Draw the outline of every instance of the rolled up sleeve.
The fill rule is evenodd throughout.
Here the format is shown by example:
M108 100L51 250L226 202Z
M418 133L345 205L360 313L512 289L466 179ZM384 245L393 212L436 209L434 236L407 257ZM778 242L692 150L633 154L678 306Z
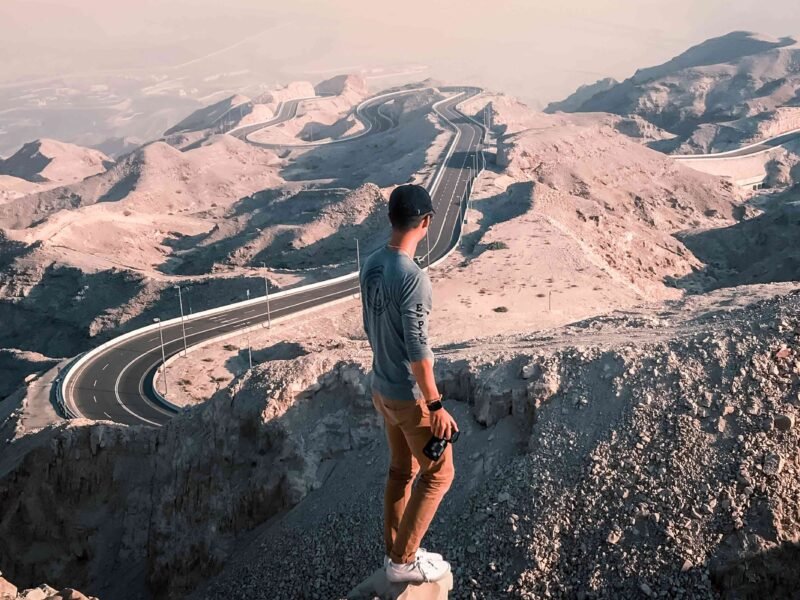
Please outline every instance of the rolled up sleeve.
M429 317L432 309L432 291L430 281L424 273L421 272L405 279L402 286L399 303L405 344L409 360L413 362L428 358L433 359L433 353L429 345L428 332Z

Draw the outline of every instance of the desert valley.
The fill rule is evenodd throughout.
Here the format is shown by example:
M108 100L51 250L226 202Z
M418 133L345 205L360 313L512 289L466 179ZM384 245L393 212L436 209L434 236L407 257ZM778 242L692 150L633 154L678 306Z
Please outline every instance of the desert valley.
M437 381L463 433L454 448L456 480L425 540L453 563L453 598L788 598L800 588L800 154L800 39L735 32L695 45L666 63L641 68L624 82L602 78L540 112L502 91L428 78L382 87L354 73L259 88L258 95L235 94L177 118L157 138L113 154L65 140L32 140L0 161L0 570L21 592L44 583L103 598L345 598L378 568L380 555L381 501L387 464L386 441L367 386L372 357L364 330L358 285L325 294L325 281L345 279L388 239L387 200L394 187L412 181L433 190L441 226L424 259L433 287L432 340ZM124 334L141 341L142 373L138 389L124 388L125 370L137 359L130 346L115 349L121 366L92 351ZM331 555L346 557L336 571L322 568ZM59 597L52 587L19 598Z

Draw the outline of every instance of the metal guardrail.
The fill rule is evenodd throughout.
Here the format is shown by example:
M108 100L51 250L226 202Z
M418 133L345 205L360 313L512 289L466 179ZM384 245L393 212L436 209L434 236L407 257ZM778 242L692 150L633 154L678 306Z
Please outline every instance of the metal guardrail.
M63 368L59 370L58 374L54 380L54 391L55 407L60 416L69 419L79 418L82 416L71 409L65 399L63 391L62 382L68 373L85 353L81 353L68 362Z

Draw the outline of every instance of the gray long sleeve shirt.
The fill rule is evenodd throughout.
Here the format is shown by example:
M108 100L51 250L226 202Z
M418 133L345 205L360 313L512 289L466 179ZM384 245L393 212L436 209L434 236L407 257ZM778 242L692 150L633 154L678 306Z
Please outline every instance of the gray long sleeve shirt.
M362 312L364 328L373 352L372 377L371 387L383 395L392 399L413 401L423 396L409 364L424 358L434 358L428 342L428 321L432 306L432 288L427 274L402 251L385 247L371 254L364 262L359 273L362 295Z

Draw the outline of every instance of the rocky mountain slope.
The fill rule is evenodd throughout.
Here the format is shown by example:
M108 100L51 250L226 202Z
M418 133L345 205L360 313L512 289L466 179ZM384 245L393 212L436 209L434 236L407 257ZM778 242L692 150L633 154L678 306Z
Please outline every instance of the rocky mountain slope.
M562 101L552 102L543 110L547 113L566 112L574 112L580 109L582 105L594 96L610 89L619 84L618 80L611 78L603 78L592 84L586 84L582 85L572 94Z
M500 134L496 160L506 177L519 182L529 182L529 211L541 215L580 245L587 256L624 285L651 299L669 294L667 287L700 267L701 262L673 235L680 231L734 224L742 200L730 185L716 178L692 171L660 153L645 148L629 138L631 120L609 115L545 115L526 111L507 98L493 98L495 126Z
M0 205L12 200L63 185L68 185L105 171L113 165L113 160L100 151L82 147L49 139L40 139L26 144L10 157L4 160L0 157Z
M428 541L455 563L456 598L491 598L506 592L525 597L583 594L605 599L636 594L693 597L747 588L736 574L740 560L765 551L791 565L787 543L800 533L800 520L793 509L800 498L797 457L798 363L793 349L800 335L800 296L787 286L726 292L665 305L661 311L630 311L584 321L561 330L475 340L439 349L435 372L464 430L457 449L457 480ZM70 574L71 582L101 596L115 597L114 572L141 572L157 594L178 594L199 584L201 574L221 569L233 552L238 556L200 596L246 598L266 585L277 598L304 597L310 583L319 598L341 598L379 561L379 496L385 465L384 437L366 392L370 355L363 338L300 343L296 358L269 360L237 379L230 387L159 430L77 422L41 431L4 456L0 489L4 569L23 586L49 572ZM295 509L263 530L242 549L236 537L290 507ZM148 596L140 577L125 579L128 598ZM356 559L333 569L322 568L333 549ZM782 578L767 579L775 591L797 583L785 569ZM40 547L35 557L22 549Z
M563 105L555 104L552 109L586 112L602 111L622 115L637 115L678 136L676 143L666 147L681 152L703 152L727 150L774 131L800 128L800 46L794 37L775 39L749 32L734 32L697 45L664 64L639 70L629 79L601 90L586 99L586 93L579 93Z
M36 183L46 183L69 184L106 170L114 161L99 151L49 139L39 139L24 145L14 155L4 160L0 158L0 175L10 176Z

